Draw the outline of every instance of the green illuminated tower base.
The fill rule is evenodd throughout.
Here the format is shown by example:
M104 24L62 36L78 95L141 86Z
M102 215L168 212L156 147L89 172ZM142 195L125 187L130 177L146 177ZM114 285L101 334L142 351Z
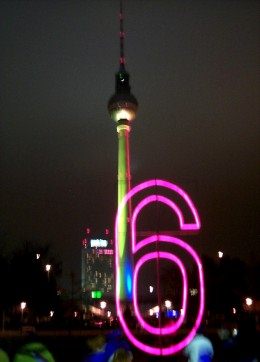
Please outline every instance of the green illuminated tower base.
M130 247L130 228L129 228L131 216L131 209L129 205L125 207L121 215L118 226L119 256L120 260L119 265L121 272L120 294L121 298L131 302L132 298L132 257ZM129 144L129 139L130 127L127 123L127 120L122 120L120 125L117 126L118 138L118 206L124 197L130 189L131 185L130 165Z

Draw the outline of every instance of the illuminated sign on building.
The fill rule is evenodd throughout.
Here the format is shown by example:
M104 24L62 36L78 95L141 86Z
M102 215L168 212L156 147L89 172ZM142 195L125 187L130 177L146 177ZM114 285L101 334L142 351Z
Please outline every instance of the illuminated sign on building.
M105 249L108 245L108 241L104 239L91 239L90 242L91 247L105 247Z
M104 254L109 255L113 255L114 253L114 251L109 249L106 250L105 248L104 253Z
M111 249L100 249L99 251L98 249L98 254L101 255L113 255L114 253L115 252Z
M100 299L102 297L103 293L100 291L92 291L91 294L92 299Z
M82 246L85 248L87 248L87 240L85 237L82 241Z

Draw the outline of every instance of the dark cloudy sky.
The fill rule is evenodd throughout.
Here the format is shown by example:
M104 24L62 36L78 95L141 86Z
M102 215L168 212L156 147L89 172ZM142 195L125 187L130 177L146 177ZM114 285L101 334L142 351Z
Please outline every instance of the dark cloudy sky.
M203 229L201 235L196 237L199 249L212 254L220 248L231 255L254 259L259 255L259 97L259 23L260 1L196 0L125 0L125 21L127 68L131 75L132 90L140 104L138 115L131 133L132 172L133 184L152 177L165 178L182 186L191 196L200 211ZM15 241L26 239L52 242L64 263L64 279L72 269L79 275L80 265L80 243L86 226L98 230L110 225L114 219L116 200L117 139L115 126L110 119L106 108L107 100L114 91L114 74L118 67L118 0L52 1L1 1L0 5L0 225L3 232Z

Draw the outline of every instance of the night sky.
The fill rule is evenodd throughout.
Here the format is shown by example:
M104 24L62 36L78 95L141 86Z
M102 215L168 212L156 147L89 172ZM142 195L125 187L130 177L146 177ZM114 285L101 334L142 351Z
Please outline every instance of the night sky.
M80 242L87 226L96 231L112 226L116 209L117 145L116 128L107 111L107 101L114 92L114 75L118 68L119 47L118 32L118 0L54 1L2 1L0 3L0 219L1 233L17 244L25 239L50 242L63 264L65 283L71 271L80 274ZM139 102L139 112L131 131L132 184L154 177L167 179L180 185L189 193L201 213L202 231L196 238L198 249L213 256L219 249L233 256L238 256L251 262L259 260L259 143L259 61L260 57L259 38L260 3L256 1L207 0L203 1L169 0L125 0L126 57L132 90Z

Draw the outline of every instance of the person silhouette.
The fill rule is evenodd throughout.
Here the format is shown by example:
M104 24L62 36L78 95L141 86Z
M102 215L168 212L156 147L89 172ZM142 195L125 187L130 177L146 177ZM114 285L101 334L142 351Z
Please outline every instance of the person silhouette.
M213 346L211 342L203 333L204 327L202 326L198 329L197 333L193 339L187 347L185 348L184 353L185 356L188 357L188 362L211 362L214 354Z

